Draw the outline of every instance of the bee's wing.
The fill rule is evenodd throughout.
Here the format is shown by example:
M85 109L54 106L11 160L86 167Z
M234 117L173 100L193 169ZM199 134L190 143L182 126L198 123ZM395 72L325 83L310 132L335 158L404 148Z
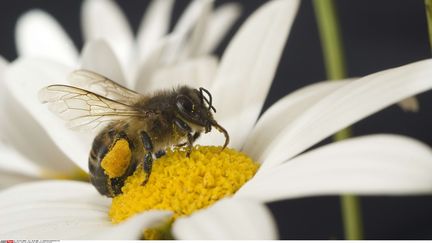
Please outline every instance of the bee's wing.
M63 119L68 121L68 125L72 128L82 128L93 129L103 124L116 120L125 119L129 117L141 117L146 118L157 113L150 111L138 111L132 106L115 101L89 91L74 87L65 85L52 85L39 90L39 98L42 103L47 103L50 110Z
M91 71L85 70L76 70L69 75L69 80L73 86L76 86L95 93L107 98L126 104L130 105L134 103L138 99L143 96L142 95L119 84L101 75Z

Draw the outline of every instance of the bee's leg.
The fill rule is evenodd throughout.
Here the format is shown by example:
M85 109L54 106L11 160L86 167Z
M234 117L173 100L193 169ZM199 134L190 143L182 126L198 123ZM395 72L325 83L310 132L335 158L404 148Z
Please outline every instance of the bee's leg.
M187 142L176 145L178 147L180 147L187 146L188 148L186 156L189 157L192 149L193 144L195 141L200 135L200 133L199 132L195 132L193 135L190 133L187 134Z
M149 151L144 157L144 161L143 166L145 174L145 178L141 185L143 186L146 185L149 179L151 174L153 161L152 155Z
M192 137L192 143L191 141L192 145L196 140L197 139L200 137L201 133L199 132L195 132ZM188 145L189 142L186 142L179 144L176 145L174 146L181 147Z
M186 134L187 134L187 142L184 144L187 145L187 155L189 158L192 148L192 147L194 140L194 135L192 135L192 130L190 126L182 120L180 119L176 119L175 118L174 123L180 130L182 132Z
M193 135L190 133L188 133L188 140L186 144L188 147L187 153L187 157L189 157L193 146L193 144L195 141L200 135L200 133L199 132L195 132Z
M190 157L190 155L192 150L193 142L193 135L190 133L188 133L187 136L187 142L186 146L187 146L186 156L189 157Z
M182 120L178 118L174 118L174 123L180 130L182 132L186 134L188 134L192 133L192 129L191 128L187 123Z
M143 167L145 174L145 178L142 184L144 186L148 181L150 177L152 169L153 159L152 152L153 154L153 145L150 137L146 132L142 131L140 134L142 142L143 142L144 148L146 152L145 157L144 155Z
M164 150L160 150L156 152L155 155L156 158L160 158L166 154L166 151Z
M193 143L200 137L201 133L200 132L196 132L193 134L193 138L192 143Z

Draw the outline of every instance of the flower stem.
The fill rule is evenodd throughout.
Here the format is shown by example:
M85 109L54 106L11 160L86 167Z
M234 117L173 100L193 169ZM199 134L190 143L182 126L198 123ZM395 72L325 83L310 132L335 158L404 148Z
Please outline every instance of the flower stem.
M425 4L427 19L428 26L429 38L429 42L432 49L432 0L425 0Z
M361 240L363 235L362 220L360 206L360 198L354 195L347 195L349 194L341 196L341 203L343 216L343 220L345 229L345 238L351 240Z
M333 0L314 0L313 3L317 20L318 28L320 36L327 76L329 80L344 79L347 75L342 40L336 10L335 4ZM362 239L362 222L359 198L354 195L343 195L341 198L341 207L345 234L345 238L351 240L358 240ZM333 139L337 141L351 137L351 128L346 128L336 133Z
M315 13L317 20L318 28L320 36L324 59L324 63L326 68L327 77L332 80L342 79L347 76L342 40L335 8L334 0L314 0L313 4L314 4Z

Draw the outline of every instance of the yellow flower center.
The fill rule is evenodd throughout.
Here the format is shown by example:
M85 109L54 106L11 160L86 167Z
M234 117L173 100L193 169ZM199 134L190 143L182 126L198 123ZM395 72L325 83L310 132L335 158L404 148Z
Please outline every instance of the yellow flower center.
M131 176L127 179L122 189L123 193L113 199L109 215L113 223L118 223L140 212L155 209L172 211L174 215L172 221L181 216L190 215L195 211L204 208L225 197L233 194L246 182L253 177L259 166L246 155L233 149L209 146L195 146L188 158L185 151L180 149L169 150L166 155L154 161L151 177L145 186L141 185L144 180L145 174L141 167ZM152 238L158 238L154 228L145 232L154 236L146 236Z

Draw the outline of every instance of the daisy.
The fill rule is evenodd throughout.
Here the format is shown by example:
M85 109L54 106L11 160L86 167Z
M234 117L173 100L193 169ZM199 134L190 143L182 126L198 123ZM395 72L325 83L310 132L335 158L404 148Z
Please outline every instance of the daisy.
M303 88L285 97L270 108L258 121L243 143L243 152L251 156L254 160L262 162L257 173L250 179L254 164L246 155L230 150L220 153L216 152L207 154L202 150L193 151L190 159L183 155L170 153L155 162L154 178L145 187L137 186L135 181L141 182L139 175L130 177L122 196L110 200L98 195L92 186L86 183L66 181L47 181L16 186L0 193L0 203L2 210L0 234L1 238L100 239L139 239L145 228L148 236L166 236L166 230L162 225L174 215L177 219L172 225L173 237L177 239L273 239L277 237L275 225L268 210L262 203L285 199L316 195L330 195L343 193L391 195L431 193L432 187L432 150L427 146L410 138L394 135L376 135L350 139L321 147L299 155L309 147L335 131L408 96L430 89L432 85L430 80L432 60L427 60L370 75L355 81L339 81L331 83L321 83ZM149 210L134 217L135 209L149 205L166 211ZM146 190L163 197L162 201L153 201L154 197L144 196ZM206 166L205 172L210 174L197 179L201 162ZM195 167L188 167L182 173L179 163L185 166L195 163ZM199 196L193 193L183 194L184 190L200 191ZM183 217L180 209L189 209L193 210ZM212 196L226 198L213 203ZM163 162L163 158L169 158L171 166ZM171 173L169 181L165 180L166 173ZM157 164L165 171L158 173ZM153 190L158 187L165 187L165 190Z
M125 39L132 39L126 20L113 1L88 0L83 7L83 28L88 30L88 26L105 26L107 20L114 27L97 30L97 37L87 38L87 44L80 57L71 40L57 22L49 15L40 11L31 11L19 19L16 30L17 47L21 58L15 63L24 63L19 65L22 73L28 73L31 85L26 84L22 87L15 87L17 92L9 92L6 88L2 89L1 110L7 118L2 120L2 134L0 169L2 176L0 180L0 188L24 181L46 178L58 178L87 180L87 175L71 161L83 160L78 164L86 171L85 158L93 136L77 135L65 130L44 108L34 108L35 95L40 88L47 85L61 82L69 72L78 67L96 71L130 88L149 91L166 87L171 87L186 81L192 86L213 87L225 96L226 84L241 86L236 84L237 73L229 71L232 67L243 68L244 78L251 80L249 85L258 96L253 102L258 104L245 127L251 128L266 95L282 49L276 47L277 42L270 45L275 35L279 38L279 45L283 45L286 32L274 32L266 38L252 38L243 41L251 46L253 40L257 50L263 46L263 51L268 51L270 55L260 63L248 63L256 57L244 58L241 64L225 61L219 65L217 60L209 55L239 14L239 7L234 4L222 5L210 14L209 20L205 21L195 16L207 16L206 12L211 5L209 1L195 1L186 10L178 24L178 29L194 29L204 24L208 27L199 32L204 36L199 46L203 46L202 57L190 56L188 60L176 59L173 65L164 62L165 58L152 54L156 48L142 47L147 42L149 46L161 45L165 55L171 55L167 45L181 45L190 46L187 41L191 41L186 32L165 34L173 2L169 0L153 1L142 22L135 45L123 45L121 36L130 36ZM130 49L127 53L142 53L134 50L145 49L148 57L136 62L146 66L144 75L138 75L144 81L140 82L136 78L133 86L131 79L126 80L125 73L133 73L132 66L123 64L117 58L120 48L115 46L126 46ZM293 5L287 12L284 20L274 20L274 25L289 26L296 13L294 0ZM256 76L255 83L247 75L249 69L254 69L253 65L266 65L264 70ZM223 99L231 106L242 102L236 94L237 87L232 87L233 93ZM183 42L167 41L173 35L182 36ZM0 76L3 77L7 62L3 60L0 64ZM36 69L38 73L51 69L57 70L47 72L41 76L35 76L30 72ZM238 113L219 111L218 116L222 118ZM22 99L31 98L30 107L22 103ZM261 23L255 23L260 26L263 35L267 31ZM199 142L209 143L213 138L204 138ZM77 149L70 149L72 144L83 144ZM121 35L117 38L109 38L123 32L130 33ZM35 144L29 137L36 138L40 143ZM51 123L55 123L56 130L52 129ZM231 144L238 143L235 137ZM91 16L103 16L103 18L95 18ZM136 85L143 84L142 89ZM161 29L157 34L152 33ZM34 114L36 118L28 114Z
M412 139L391 135L380 135L353 139L325 146L299 155L311 146L340 129L405 98L430 89L432 85L430 80L432 60L427 60L374 74L358 80L321 83L306 87L284 98L273 106L256 121L272 79L292 18L286 14L295 11L295 1L273 1L258 10L244 25L230 44L223 56L211 89L215 99L215 107L220 107L216 119L230 131L232 139L231 147L244 152L228 149L221 153L208 152L212 147L197 148L190 160L178 153L169 153L155 164L153 178L144 190L151 190L163 198L162 203L141 197L139 193L149 193L134 185L134 181L141 175L131 178L122 195L136 197L122 202L120 197L114 199L110 208L111 201L97 194L93 187L87 183L48 181L17 186L0 193L0 203L3 207L0 223L0 236L13 238L104 239L135 239L141 237L143 230L150 236L168 232L161 225L173 216L177 218L172 225L173 237L180 239L207 238L250 239L271 239L277 237L273 221L263 202L304 196L346 193L365 194L407 194L430 193L432 177L428 173L432 165L432 154L430 148ZM80 146L85 148L83 134L79 135L66 129L39 104L33 92L49 83L59 82L69 70L65 66L51 62L23 59L7 69L6 78L8 87L16 97L20 97L20 102L48 132L65 154L85 169L87 153L83 153ZM135 210L154 202L153 208L166 211L149 211L134 216ZM169 181L161 185L165 173L178 173L177 182ZM162 159L174 158L181 157L170 162L174 167L164 166L157 174L156 165L162 165ZM184 190L200 190L202 198L193 193L187 194L185 198L175 197ZM174 208L191 208L190 212L183 214ZM204 136L208 143L218 142L211 136ZM177 164L192 165L185 171ZM238 94L245 87L255 87L245 92ZM154 190L158 186L165 186L166 190ZM257 165L254 161L262 163L254 176ZM175 201L181 205L165 204ZM238 164L244 164L243 170L238 168ZM183 171L195 176L184 176ZM199 171L205 165L204 175ZM211 166L218 162L220 167Z
M180 82L184 80L211 80L217 67L217 59L210 54L218 44L240 14L240 7L235 3L224 4L212 11L212 1L193 1L185 11L173 31L167 32L174 0L158 0L151 3L141 23L136 40L134 40L125 17L118 6L112 1L86 0L82 8L83 29L85 36L86 44L80 56L72 41L58 23L48 14L39 10L30 11L18 20L16 31L17 47L20 59L43 59L29 69L31 70L48 62L47 66L61 66L63 70L54 73L64 73L51 82L62 81L68 72L79 67L95 71L111 78L119 83L132 88L140 88L149 91L153 83L165 78L174 77ZM0 148L0 171L1 175L0 188L26 181L44 178L58 178L87 180L87 175L72 162L55 144L38 123L23 107L18 98L6 89L4 73L8 64L6 60L0 59L1 110L3 118L1 124L2 130ZM30 91L33 97L37 93L38 87ZM162 86L176 85L167 83ZM124 74L133 74L127 78ZM146 87L137 87L143 83ZM40 142L35 144L33 139ZM145 74L138 74L141 70ZM87 140L92 140L90 135ZM8 161L14 161L13 165Z

